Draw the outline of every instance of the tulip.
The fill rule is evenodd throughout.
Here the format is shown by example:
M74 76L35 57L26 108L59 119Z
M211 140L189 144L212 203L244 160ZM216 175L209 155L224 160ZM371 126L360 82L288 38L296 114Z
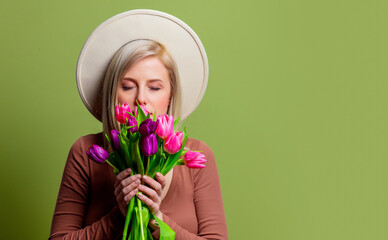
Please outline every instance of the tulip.
M128 133L129 132L135 133L138 130L137 123L136 119L134 117L130 116L128 119L127 127L128 126L133 126L133 127L128 129Z
M146 117L149 113L145 106L144 105L140 105L140 106L143 111ZM136 116L138 116L138 108L139 107L135 106L135 110L134 111Z
M205 167L204 163L207 161L204 154L202 154L199 152L197 152L187 151L184 156L184 162L187 167L192 168L203 168Z
M173 133L174 127L174 121L172 116L169 117L167 114L162 114L164 115L160 115L158 118L159 123L156 129L156 134L161 138L165 140L169 135Z
M155 133L155 131L158 125L158 121L156 122L152 121L152 119L148 118L141 123L139 127L139 131L142 136L147 136L151 134L151 133Z
M156 136L154 133L149 134L151 135L143 136L141 138L140 146L142 153L146 156L151 156L155 154L157 152L158 148L158 144Z
M177 132L169 135L165 141L164 147L165 151L169 153L170 154L174 154L180 150L182 146L183 133L181 132Z
M109 153L103 148L97 145L94 145L93 143L92 147L89 148L89 151L87 151L87 154L91 157L97 162L99 163L103 163L105 161L109 158Z
M126 112L131 112L129 105L126 103L125 102L122 106L116 105L115 110L115 116L117 120L118 121L123 124L126 124L127 119L131 116Z
M120 142L119 137L120 133L116 130L114 129L112 130L111 131L111 135L114 149L117 150L121 149L120 148Z

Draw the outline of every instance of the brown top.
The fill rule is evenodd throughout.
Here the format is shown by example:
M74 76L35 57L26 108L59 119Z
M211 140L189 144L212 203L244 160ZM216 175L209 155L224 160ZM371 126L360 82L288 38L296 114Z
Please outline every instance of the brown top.
M50 239L120 239L123 229L125 219L118 207L114 193L115 176L112 169L107 163L99 164L89 158L86 152L92 144L102 145L102 133L85 135L78 139L73 145L70 150L63 174L52 222ZM189 138L185 146L191 150L201 150L207 158L206 167L202 169L190 169L185 166L176 166L168 192L161 204L160 209L163 215L163 221L175 231L177 240L184 239L227 239L227 231L218 173L214 156L210 148L201 141ZM159 239L159 229L153 233L154 239Z

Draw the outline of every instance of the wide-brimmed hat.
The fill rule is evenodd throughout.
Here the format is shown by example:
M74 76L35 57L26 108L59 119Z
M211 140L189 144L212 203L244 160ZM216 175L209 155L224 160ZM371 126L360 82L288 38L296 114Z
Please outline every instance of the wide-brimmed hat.
M154 10L142 9L137 9L121 13L110 18L97 27L87 39L81 51L77 65L76 75L78 90L83 102L87 108L97 119L101 121L102 93L102 85L107 67L113 56L123 45L134 40L145 39L153 40L163 44L174 60L177 67L181 85L182 104L181 113L181 118L184 119L193 112L200 102L203 96L207 85L208 77L208 62L205 50L198 36L189 26L179 19L166 13Z

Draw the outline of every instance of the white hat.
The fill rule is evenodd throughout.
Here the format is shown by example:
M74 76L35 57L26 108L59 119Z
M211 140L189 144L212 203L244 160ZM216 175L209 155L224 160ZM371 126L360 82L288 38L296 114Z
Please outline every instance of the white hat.
M140 9L124 12L112 17L104 22L96 28L88 38L82 49L78 60L76 74L78 90L83 102L87 108L97 119L101 121L101 100L101 90L102 84L107 67L113 56L122 46L129 42L140 39L145 39L154 40L164 45L167 50L175 61L177 67L181 85L182 104L181 117L183 119L189 116L199 104L204 94L207 85L208 77L208 63L206 53L202 44L199 38L193 30L181 20L173 16L163 12L152 10Z

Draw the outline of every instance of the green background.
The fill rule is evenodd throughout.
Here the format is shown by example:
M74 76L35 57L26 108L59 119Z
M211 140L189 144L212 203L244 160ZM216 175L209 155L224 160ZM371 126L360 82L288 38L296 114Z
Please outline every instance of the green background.
M387 104L388 76L388 2L381 0L359 1L267 0L217 1L213 0L169 1L46 0L24 1L0 1L0 97L1 101L0 176L1 191L0 224L1 239L48 239L52 216L64 165L70 147L80 136L101 131L101 125L87 111L78 95L75 79L75 68L78 55L87 37L101 22L118 13L137 8L148 8L167 12L180 18L195 30L203 42L209 58L210 72L208 88L201 104L185 123L192 137L205 141L213 150L217 160L230 239L301 240L331 240L386 239L388 235L388 196L387 192L388 120Z

